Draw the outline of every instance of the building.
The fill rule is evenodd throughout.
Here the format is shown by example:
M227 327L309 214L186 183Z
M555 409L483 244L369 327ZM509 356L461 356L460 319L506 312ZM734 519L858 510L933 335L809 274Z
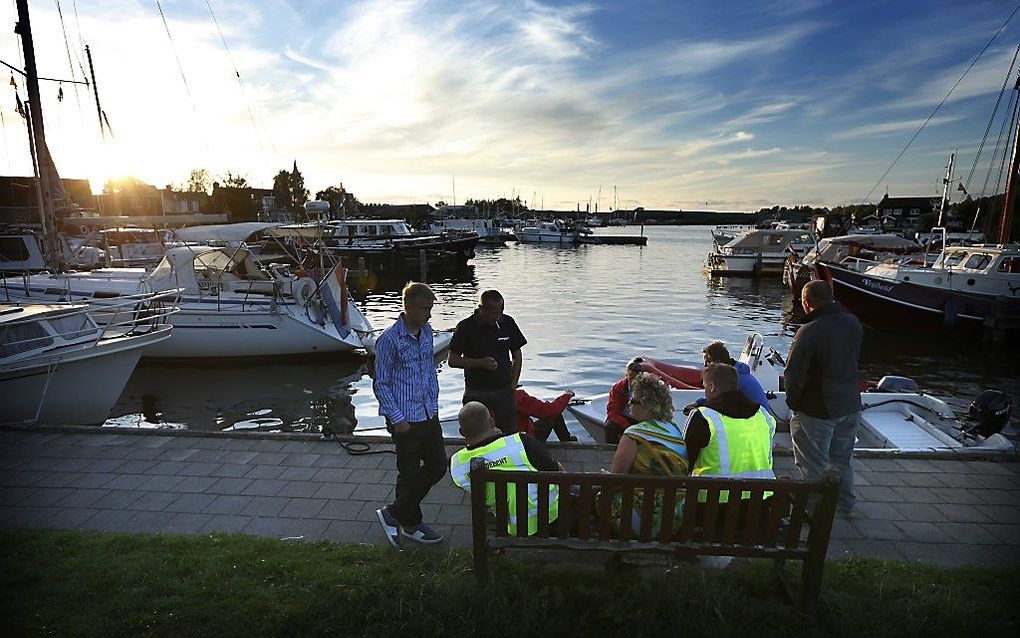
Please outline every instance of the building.
M41 223L41 217L39 213L35 177L0 176L0 224L8 224ZM89 181L85 179L61 179L70 199L58 204L57 209L68 208L93 209L96 204Z
M876 213L863 221L869 220L873 223L881 219L881 228L888 230L919 230L921 216L937 212L937 207L941 198L929 197L889 197L888 192L877 206Z

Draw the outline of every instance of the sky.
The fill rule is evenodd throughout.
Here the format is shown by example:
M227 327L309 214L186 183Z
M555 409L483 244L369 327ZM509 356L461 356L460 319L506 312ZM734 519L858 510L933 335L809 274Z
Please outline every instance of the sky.
M91 48L99 93L115 139L101 140L94 99L87 87L42 81L42 102L48 145L62 177L89 179L97 192L108 177L131 174L155 185L182 184L194 168L245 175L253 185L272 187L272 175L296 162L312 192L341 183L363 202L409 203L519 196L534 208L571 209L577 207L751 210L774 205L836 205L877 200L884 196L922 196L939 194L948 156L955 151L957 172L972 195L995 190L985 183L991 150L974 159L1020 39L1020 12L1013 16L886 178L883 173L1018 5L1014 1L766 0L731 2L632 0L621 2L346 0L148 0L31 0L30 10L40 76L82 80L85 44ZM24 121L15 111L15 90L5 77L0 94L4 174L32 174ZM0 61L23 66L14 0L0 5ZM17 94L28 94L19 75Z

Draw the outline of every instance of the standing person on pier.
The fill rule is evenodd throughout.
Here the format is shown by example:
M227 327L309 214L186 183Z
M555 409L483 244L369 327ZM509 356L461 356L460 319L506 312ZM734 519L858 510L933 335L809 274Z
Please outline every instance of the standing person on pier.
M859 354L864 333L859 321L835 302L830 284L823 280L814 280L802 288L802 307L807 314L804 325L798 330L793 342L784 374L787 404L793 412L790 425L795 463L805 478L817 481L829 465L840 471L841 480L838 504L839 514L850 516L854 506L852 455L861 411L858 371Z
M463 404L478 400L493 412L497 427L506 434L517 432L517 415L514 400L514 390L519 381L522 365L521 348L528 342L511 316L503 314L505 298L496 290L486 290L481 295L479 305L474 314L458 323L451 341L448 363L451 367L464 369L465 387Z
M423 522L420 504L432 486L446 474L447 461L442 431L438 416L438 380L434 357L433 331L429 321L436 296L425 283L409 282L402 291L404 310L394 324L384 331L377 341L373 390L378 402L380 415L384 416L395 446L397 467L396 498L391 504L375 510L390 545L399 547L402 537L426 544L439 543L444 537Z

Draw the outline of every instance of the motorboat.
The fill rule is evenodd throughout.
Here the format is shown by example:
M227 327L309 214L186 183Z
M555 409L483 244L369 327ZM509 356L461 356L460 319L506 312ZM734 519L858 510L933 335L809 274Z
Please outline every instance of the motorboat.
M889 376L870 386L862 394L862 419L855 449L906 452L941 452L949 454L972 453L1007 455L1016 453L1014 444L997 431L980 434L960 421L945 402L933 396L917 392L913 381L901 377ZM770 409L780 425L773 447L788 450L792 449L788 425L791 413L786 403L782 383L785 360L776 350L768 346L760 335L754 334L747 339L739 359L747 365L768 395ZM700 388L700 370L693 367L666 367L652 359L653 365L647 370L669 383L677 419L681 421L683 408L705 395ZM605 441L608 394L602 394L572 405L568 409L597 441Z
M480 243L488 245L503 245L514 238L513 234L498 225L492 219L484 218L445 218L434 220L427 225L428 232L435 234L441 234L446 233L452 235L460 233L474 233L478 235Z
M705 269L714 276L747 275L751 276L770 275L781 275L787 258L791 253L804 254L816 244L815 235L809 230L801 229L757 228L740 233L727 240L728 235L718 235L713 232L714 242L713 247L705 262Z
M892 263L879 263L856 269L844 263L817 263L819 277L831 282L836 298L864 322L874 327L916 330L938 330L957 327L970 327L978 329L1001 322L1005 327L1016 326L1015 321L1020 315L1020 246L1015 244L949 247L941 252L930 268Z
M522 226L516 234L520 243L533 243L563 245L574 245L581 230L560 220L551 221L536 221L530 224Z
M3 407L1 421L10 424L40 424L81 425L101 423L107 418L144 351L167 341L173 335L169 319L177 309L178 290L164 293L125 296L102 308L103 317L99 322L88 304L60 304L38 303L24 304L0 303L0 403Z
M231 248L197 245L171 247L152 273L140 268L108 268L85 272L48 273L3 278L0 299L22 303L87 302L97 305L111 303L121 296L183 288L180 311L171 318L175 329L171 338L145 348L145 358L216 359L220 358L290 356L354 351L369 348L372 327L347 293L344 267L337 266L324 273L291 274L285 266L273 265L263 270L244 247Z
M804 284L816 277L815 264L819 262L844 264L848 267L858 271L873 264L883 262L892 262L904 264L924 265L924 247L910 240L891 234L854 233L845 235L821 239L818 244L802 256L791 253L784 264L783 282L795 295L799 295Z
M345 219L326 222L322 231L326 248L330 254L349 263L353 259L363 259L370 267L394 269L419 266L423 254L427 265L462 265L475 256L474 249L480 238L476 232L450 233L414 233L404 220L392 219ZM277 235L286 233L291 227L286 226L274 231Z

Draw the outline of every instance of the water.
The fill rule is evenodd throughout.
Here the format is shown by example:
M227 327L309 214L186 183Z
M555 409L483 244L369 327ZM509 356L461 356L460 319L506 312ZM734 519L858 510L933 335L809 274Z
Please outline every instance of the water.
M514 317L527 338L521 382L535 396L551 398L570 388L581 397L604 393L622 376L626 360L642 354L674 363L700 365L702 347L714 340L723 340L736 357L748 333L761 332L767 343L785 355L794 335L790 324L800 320L800 311L779 279L711 279L700 268L712 242L708 227L647 227L648 246L581 246L574 248L513 244L505 248L479 248L470 266L462 271L428 278L438 297L431 324L438 329L451 327L472 312L482 289L498 288L506 299L505 312ZM200 430L253 429L272 431L348 431L355 417L359 433L380 427L366 363L360 358L335 356L298 361L171 365L142 364L133 375L106 425L183 428ZM1005 390L1020 404L1020 387L1015 370L1018 350L990 348L977 340L868 331L861 358L862 376L869 380L893 373L914 378L923 389L948 401L959 412L964 412L975 395L988 386ZM376 328L386 327L400 314L400 280L372 281L360 295L363 309ZM463 392L463 371L440 366L440 412L443 417L455 415ZM638 232L635 227L599 230L604 233Z

